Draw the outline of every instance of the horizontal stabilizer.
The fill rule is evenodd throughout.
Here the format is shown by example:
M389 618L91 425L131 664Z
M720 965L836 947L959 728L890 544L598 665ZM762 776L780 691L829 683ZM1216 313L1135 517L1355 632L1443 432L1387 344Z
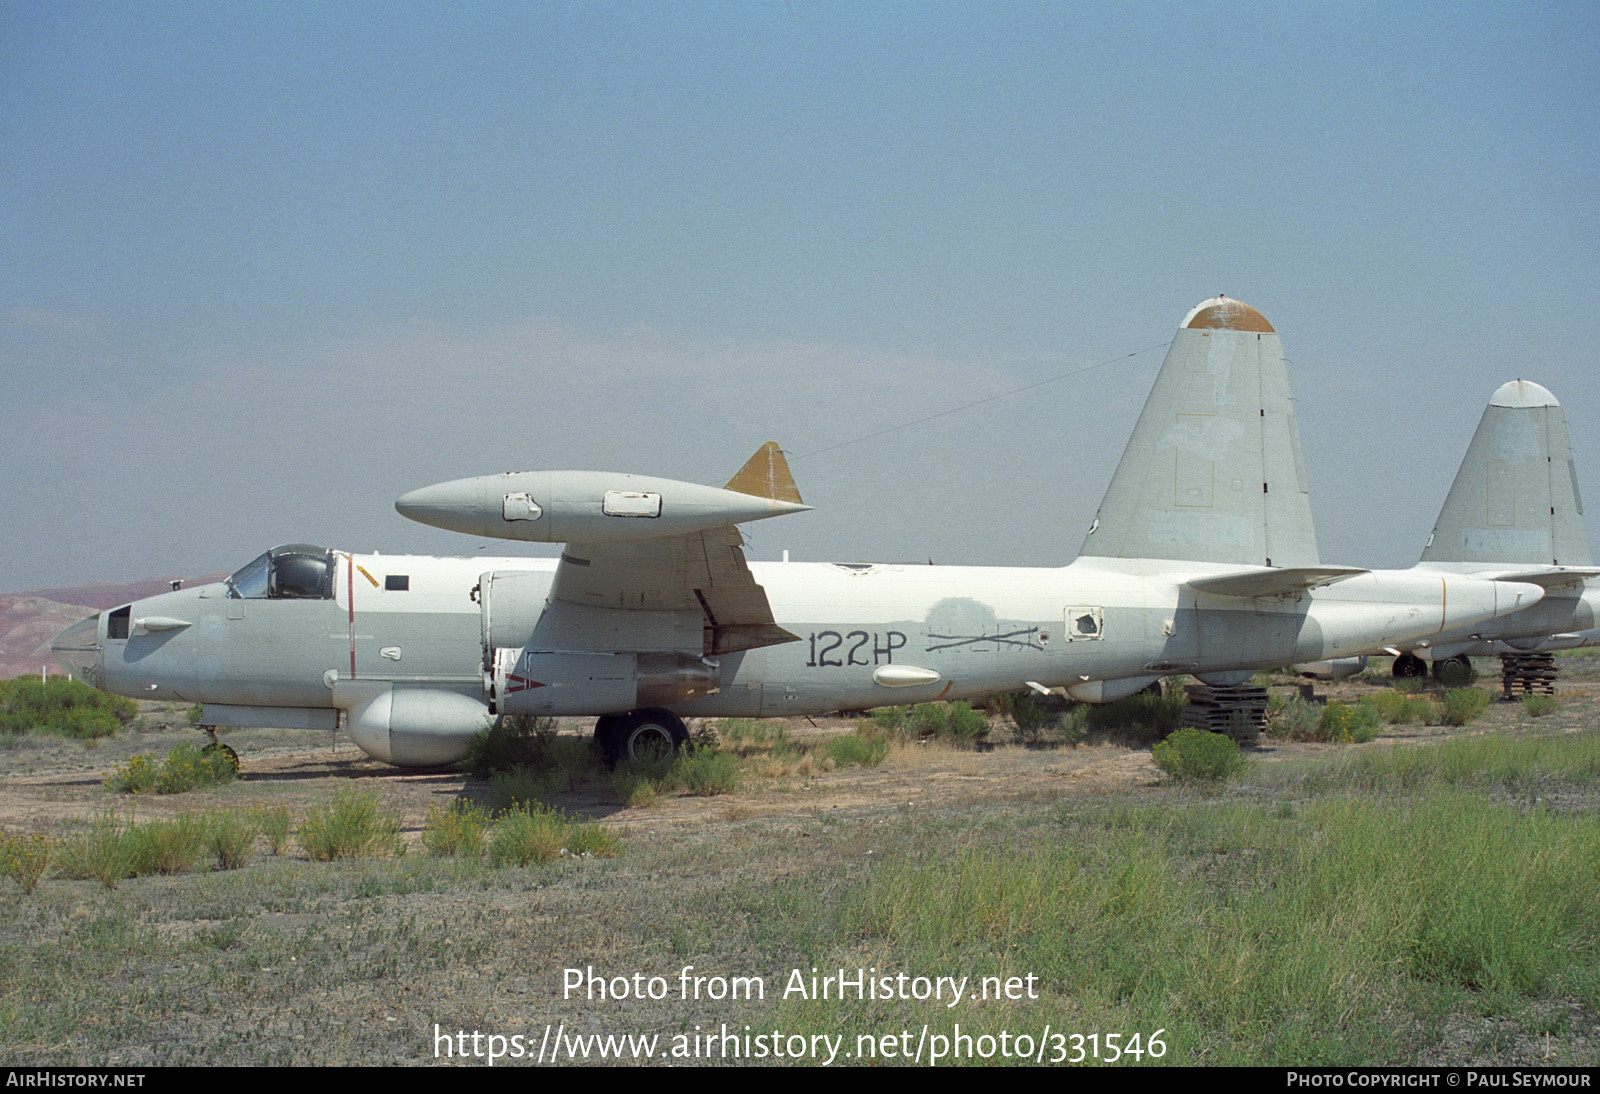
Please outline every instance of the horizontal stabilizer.
M1330 584L1370 572L1360 568L1320 566L1313 567L1259 569L1214 575L1190 579L1185 583L1195 590L1214 595L1248 598L1295 595L1309 589Z
M1536 569L1496 572L1474 572L1473 576L1499 581L1527 583L1550 589L1580 585L1589 578L1600 577L1600 569L1568 567L1549 567Z

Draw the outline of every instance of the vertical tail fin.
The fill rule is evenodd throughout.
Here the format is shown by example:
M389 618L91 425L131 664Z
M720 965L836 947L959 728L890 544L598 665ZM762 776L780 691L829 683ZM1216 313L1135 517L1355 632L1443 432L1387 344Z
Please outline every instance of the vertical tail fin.
M1163 559L1280 567L1316 566L1319 559L1284 356L1278 335L1259 311L1241 302L1219 297L1198 304L1185 318L1171 346L1080 553L1085 556Z
M1466 562L1590 567L1593 560L1579 494L1567 424L1559 402L1548 390L1530 381L1517 380L1502 385L1491 397L1421 557L1422 562Z

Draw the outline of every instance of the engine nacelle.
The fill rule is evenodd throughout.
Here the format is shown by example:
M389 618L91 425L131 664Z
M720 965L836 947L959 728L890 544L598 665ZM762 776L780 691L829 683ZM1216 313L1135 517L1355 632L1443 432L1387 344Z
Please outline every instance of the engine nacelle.
M678 652L558 652L500 648L495 651L491 683L491 701L497 713L553 715L595 715L670 705L717 692L720 685L720 667L717 662Z
M369 755L383 762L404 767L438 766L453 763L465 757L473 735L488 728L493 720L484 702L458 693L436 689L387 687L349 709L346 730L353 741Z

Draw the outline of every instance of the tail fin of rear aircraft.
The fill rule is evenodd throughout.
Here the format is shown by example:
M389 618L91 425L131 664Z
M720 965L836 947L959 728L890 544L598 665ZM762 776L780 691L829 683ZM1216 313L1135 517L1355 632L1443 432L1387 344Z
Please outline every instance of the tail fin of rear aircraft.
M1284 356L1278 335L1259 311L1241 302L1218 296L1195 307L1185 318L1171 346L1080 553L1084 556L1161 559L1278 567L1313 567L1319 559Z
M1594 563L1575 473L1567 424L1559 402L1548 390L1531 381L1517 380L1502 385L1490 399L1420 561L1548 565L1586 567Z

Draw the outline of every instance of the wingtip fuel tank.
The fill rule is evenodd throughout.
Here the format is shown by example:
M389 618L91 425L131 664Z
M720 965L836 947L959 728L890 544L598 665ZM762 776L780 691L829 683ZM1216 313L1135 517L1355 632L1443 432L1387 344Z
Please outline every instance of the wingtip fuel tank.
M448 530L500 539L545 542L622 542L684 534L808 510L805 504L733 490L649 476L587 471L517 472L461 479L409 491L395 502L398 513L410 519Z

